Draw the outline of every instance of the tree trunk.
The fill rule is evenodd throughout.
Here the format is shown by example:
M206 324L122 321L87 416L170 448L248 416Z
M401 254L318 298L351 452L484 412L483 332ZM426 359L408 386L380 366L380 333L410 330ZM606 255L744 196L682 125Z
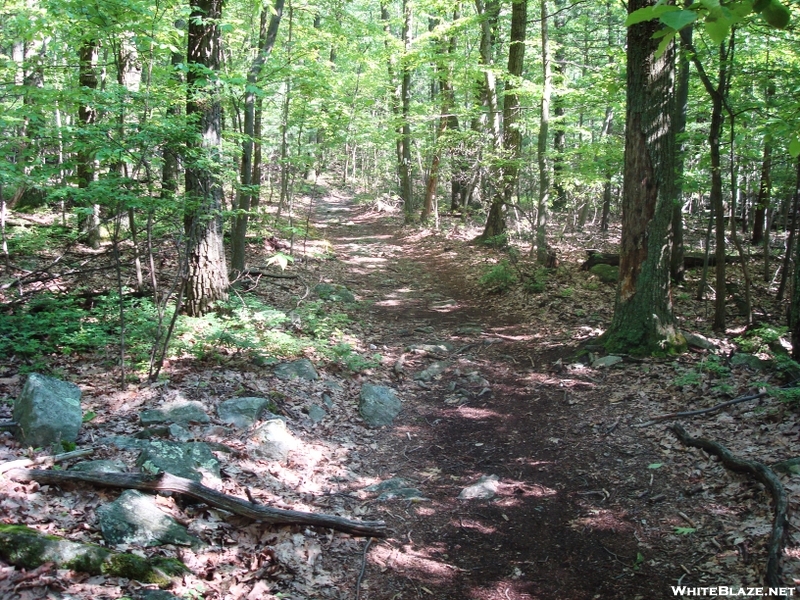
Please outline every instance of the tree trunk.
M187 76L188 89L187 116L196 119L196 138L192 145L199 149L205 160L192 159L186 167L186 185L187 207L185 222L188 246L187 269L184 309L189 316L199 316L207 313L215 301L226 299L229 282L223 245L222 218L222 187L218 177L207 165L220 164L222 122L220 92L215 80L220 67L221 55L219 22L222 16L223 0L194 0L188 27L188 44L187 61L190 67Z
M411 144L410 108L411 96L411 67L408 56L410 51L411 41L411 27L412 13L410 0L403 0L403 18L402 39L404 51L402 64L401 91L402 125L402 153L400 165L400 173L401 195L403 199L406 223L413 220L414 201L413 196Z
M556 92L553 96L554 113L556 120L556 127L553 139L553 150L554 150L552 171L553 187L555 194L553 201L553 210L558 211L564 210L567 205L567 194L564 182L565 167L564 160L564 154L566 146L566 133L563 126L563 119L565 112L563 94L558 93L558 89L563 88L564 84L566 56L565 45L557 40L554 56L554 66L556 74L554 85ZM565 0L554 0L556 13L553 19L554 28L557 35L566 25ZM546 0L542 0L543 9L542 13L542 33L545 37L547 28L544 22L547 17L543 6L547 4ZM546 60L545 56L543 48L543 60ZM542 43L544 47L545 41L543 36ZM585 208L588 203L584 203Z
M669 228L672 212L675 139L672 118L674 114L674 44L670 43L661 57L656 57L658 41L652 37L661 27L656 21L649 21L631 26L628 30L627 57L627 102L620 276L613 320L603 339L607 351L640 354L675 351L685 347L685 341L675 328L670 296L669 253L662 250L669 245ZM628 7L629 12L655 4L655 0L630 0Z
M82 203L85 207L85 212L81 218L80 230L87 244L96 249L100 247L100 207L95 203L87 200L89 196L86 192L95 178L94 155L87 149L88 144L84 142L78 156L77 173L78 186L82 193ZM97 111L93 105L94 99L92 95L99 85L95 69L98 57L99 43L93 39L87 39L81 46L79 53L79 84L84 92L78 111L78 120L84 128L88 128L97 122Z
M274 45L284 5L284 0L275 0L275 5L267 27L267 8L263 5L261 14L258 52L248 72L244 104L244 132L240 170L240 184L235 205L237 212L233 223L231 264L234 276L244 271L247 227L254 196L258 195L259 181L253 181L253 157L255 140L262 134L256 130L256 94L264 65Z
M494 194L484 231L478 238L484 240L503 234L506 230L505 207L510 202L517 184L522 142L522 137L519 124L520 116L519 85L518 79L522 74L523 69L527 18L527 0L517 0L512 7L511 30L508 64L508 73L510 77L506 84L503 109L503 161L500 170L499 187Z
M682 140L677 147L676 158L676 179L674 189L672 224L672 242L670 272L673 281L679 283L684 281L685 273L683 264L684 246L683 236L684 231L682 191L683 187L685 148L685 144ZM676 96L675 128L676 136L680 136L685 132L686 126L688 104L690 65L686 48L692 44L693 26L689 25L679 32L683 43L680 55ZM687 0L686 5L690 5L692 0Z
M792 359L796 361L800 362L800 243L796 243L796 250L794 262L794 288L792 293L791 304L790 321L789 325L792 333ZM800 158L798 156L794 198L794 203L796 207L800 201ZM795 220L799 216L795 214Z
M762 166L758 197L754 214L753 229L751 241L753 245L757 245L761 243L764 235L765 219L770 200L771 190L772 143L768 137L764 143ZM765 99L765 103L769 106L775 93L775 87L773 83L769 83L766 92Z
M541 31L543 83L541 103L540 128L538 137L537 156L539 175L539 191L538 198L536 232L537 261L541 266L549 263L549 251L546 241L546 230L549 206L550 188L550 174L547 153L548 131L550 119L550 106L552 87L552 81L547 10L547 0L541 0Z

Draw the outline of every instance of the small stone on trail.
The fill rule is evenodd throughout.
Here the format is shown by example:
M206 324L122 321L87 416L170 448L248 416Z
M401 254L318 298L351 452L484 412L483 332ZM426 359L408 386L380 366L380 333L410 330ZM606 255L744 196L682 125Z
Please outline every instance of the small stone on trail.
M438 361L433 363L425 369L414 376L414 380L426 381L430 381L445 371L449 367L449 363L444 361Z
M610 367L623 361L623 358L619 356L610 355L608 356L602 357L595 360L592 364L592 368L603 368Z
M483 476L474 484L463 489L457 498L461 499L490 499L495 496L499 485L499 477L496 475Z
M217 412L220 419L223 423L231 425L238 428L245 429L253 425L267 410L270 405L270 400L258 397L240 397L227 400L220 403L217 408Z
M394 390L388 387L369 384L363 384L360 395L359 412L362 417L369 426L374 428L391 425L394 419L402 411L402 404Z
M211 421L205 412L203 404L197 401L191 401L179 399L165 404L160 409L144 410L140 413L140 421L144 426L170 422L182 425L187 425L191 423L207 423Z
M283 363L274 368L274 375L280 379L285 380L300 379L308 381L313 381L319 379L319 375L310 360L306 359L302 359L294 361Z

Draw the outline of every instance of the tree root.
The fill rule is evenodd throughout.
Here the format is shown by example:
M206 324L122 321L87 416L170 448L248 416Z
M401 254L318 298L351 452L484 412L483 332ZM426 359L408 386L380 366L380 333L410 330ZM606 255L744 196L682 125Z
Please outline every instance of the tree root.
M788 503L784 488L775 473L767 466L759 462L745 460L734 455L726 448L719 443L703 438L691 438L681 425L675 423L670 428L684 445L700 448L708 453L719 457L724 466L732 471L750 474L767 487L775 502L773 526L768 547L768 556L765 579L765 585L771 587L780 587L779 563L787 521L786 515Z
M273 508L249 502L214 490L194 481L163 472L156 476L121 473L83 473L28 469L16 469L8 472L8 476L17 481L36 481L43 484L53 484L58 485L66 483L85 482L102 486L158 492L169 492L182 494L201 501L211 506L258 521L276 524L297 524L328 528L353 535L383 538L387 536L386 527L384 521L356 521L336 516Z
M649 421L642 424L633 425L639 428L653 425L665 420L676 418L706 414L711 413L726 407L743 402L762 398L768 395L767 392L758 392L760 393L741 397L721 403L709 408L692 411L679 412L666 414L655 417Z

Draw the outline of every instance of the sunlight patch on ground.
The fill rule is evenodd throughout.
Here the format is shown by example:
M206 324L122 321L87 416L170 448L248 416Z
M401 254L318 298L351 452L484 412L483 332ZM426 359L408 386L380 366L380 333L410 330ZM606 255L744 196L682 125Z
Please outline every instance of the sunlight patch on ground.
M624 518L624 514L620 514L610 510L604 509L589 509L587 516L581 518L575 519L570 522L570 527L576 530L590 529L602 531L611 531L616 532L632 530L631 524Z
M522 586L517 582L500 581L493 586L474 589L470 596L476 600L535 600L546 597L542 596L533 596L519 589ZM550 598L553 596L546 596Z
M495 526L486 525L474 519L461 518L457 521L451 521L451 526L467 530L472 530L485 535L489 535L494 534L497 530Z
M458 407L458 415L468 419L481 420L492 418L502 419L507 416L489 409L468 407L469 406L463 405Z
M423 549L415 549L408 543L398 549L387 544L380 544L373 547L370 553L370 561L381 567L381 570L393 569L403 573L417 580L425 583L446 585L455 578L458 568L439 559L432 555L439 552L434 546Z

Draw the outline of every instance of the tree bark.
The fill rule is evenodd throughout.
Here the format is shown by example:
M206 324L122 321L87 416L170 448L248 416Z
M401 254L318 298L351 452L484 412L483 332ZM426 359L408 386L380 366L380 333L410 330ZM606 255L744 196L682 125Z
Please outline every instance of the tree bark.
M509 76L506 85L503 108L503 148L502 165L499 170L498 188L494 194L484 230L479 239L484 240L503 234L506 230L505 207L510 202L517 184L519 171L519 159L521 154L522 138L519 122L520 118L519 79L523 72L527 16L527 0L517 0L512 6L511 29L508 65Z
M408 60L411 43L411 28L412 12L410 0L403 0L403 16L402 39L404 51L401 72L401 98L402 120L402 153L399 172L400 172L401 195L403 199L406 222L411 222L414 208L412 173L410 109L411 95L411 66Z
M267 6L262 6L260 21L258 52L248 72L244 106L244 136L242 144L242 155L240 169L240 186L235 207L237 211L233 224L232 239L231 267L235 276L245 268L246 238L249 215L260 181L253 181L254 165L253 159L255 141L262 133L256 130L257 91L264 65L274 45L284 6L284 0L275 0L275 4L267 27Z
M769 205L771 192L772 145L770 140L766 139L764 144L760 183L758 196L754 216L752 236L751 241L753 245L757 245L761 243L764 235L764 230L767 210ZM774 83L769 83L765 95L765 103L769 106L775 93L775 87Z
M661 57L656 57L658 41L652 35L661 28L657 22L648 21L631 26L628 30L627 57L627 102L620 277L613 320L603 339L607 351L637 354L661 353L684 349L685 341L675 327L672 313L669 268L669 231L672 212L674 165L674 44L670 43ZM655 4L655 0L631 0L628 5L629 12Z
M191 156L186 169L186 186L187 206L185 221L188 249L184 310L191 316L199 316L207 313L215 301L226 299L229 282L223 245L222 218L222 187L218 176L209 165L220 164L222 122L220 93L216 78L221 63L221 41L218 23L222 16L223 0L194 0L188 27L188 76L187 117L196 123L196 137L192 148L198 156Z
M550 107L552 88L552 80L547 9L547 0L541 0L541 33L542 55L543 83L541 103L540 126L537 149L537 159L539 174L539 189L537 209L536 237L537 261L540 265L548 265L549 251L546 241L546 231L549 207L550 189L550 172L548 163L547 150L550 116Z
M77 171L78 189L84 192L82 200L86 212L81 219L80 229L88 245L96 249L100 246L100 206L92 201L86 201L88 196L86 192L95 178L94 155L88 149L89 145L85 140L77 158ZM83 94L78 111L78 119L85 131L96 123L98 115L93 105L94 98L91 96L98 86L98 79L95 70L98 57L99 43L93 39L87 39L82 43L79 53L79 84L82 89Z

